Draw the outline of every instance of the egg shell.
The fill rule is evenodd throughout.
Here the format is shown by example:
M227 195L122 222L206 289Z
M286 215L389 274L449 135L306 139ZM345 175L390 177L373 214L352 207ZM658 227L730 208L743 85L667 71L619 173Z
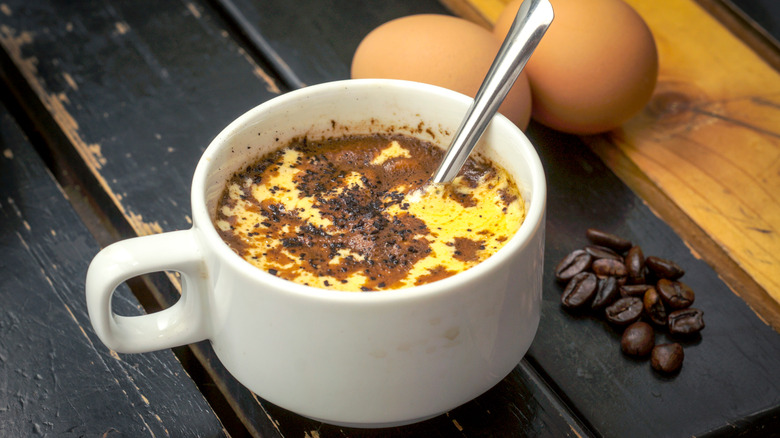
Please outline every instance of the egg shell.
M631 6L620 0L551 0L555 16L551 25L527 64L526 69L531 87L533 99L532 117L543 124L561 131L578 134L592 134L611 130L621 125L642 110L649 100L656 85L658 73L658 55L652 33L642 18ZM504 38L514 19L522 1L516 0L509 3L496 22L493 32L498 39Z
M422 14L399 18L386 23L371 31L360 43L353 58L351 69L351 78L380 78L409 80L440 86L474 97L501 45L489 30L464 19L451 16L431 14ZM522 129L527 127L531 112L530 91L527 75L521 74L499 110L504 115Z

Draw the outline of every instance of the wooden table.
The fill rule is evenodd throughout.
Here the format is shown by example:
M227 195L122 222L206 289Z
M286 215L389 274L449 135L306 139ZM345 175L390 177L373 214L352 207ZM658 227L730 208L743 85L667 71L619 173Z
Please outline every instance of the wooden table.
M780 321L770 285L780 273L777 269L755 271L723 243L721 234L689 209L692 201L676 191L686 180L670 180L642 159L645 151L672 148L684 141L719 144L712 131L697 125L700 137L660 136L670 126L644 114L612 134L583 138L562 134L533 123L527 132L542 157L549 184L545 265L548 270L567 252L585 243L584 230L594 225L641 243L645 252L675 260L687 269L685 280L697 291L697 307L704 309L707 326L701 337L685 343L685 366L677 376L661 377L646 362L627 359L618 348L619 333L602 321L565 312L559 304L561 288L546 271L542 320L537 337L525 359L500 384L470 403L424 423L383 430L352 430L314 422L266 402L241 386L221 365L207 342L153 354L127 355L111 352L98 341L88 322L82 293L86 266L100 247L122 238L190 227L189 184L198 158L212 138L231 120L259 103L300 86L347 78L352 53L365 33L391 18L418 13L452 13L437 0L391 0L383 2L307 1L196 0L184 2L127 1L79 3L10 0L0 3L0 64L3 82L0 115L0 383L0 435L101 436L357 436L768 436L780 434ZM646 17L657 36L681 31L661 8L671 3L694 27L700 38L732 47L734 36L713 18L733 17L717 8L702 9L690 0L647 2L631 0ZM134 279L118 292L116 311L129 314L166 308L178 298L176 276L161 274ZM662 47L662 72L680 75L691 70L688 85L735 91L729 79L667 60L672 53L701 50L683 31L680 44ZM748 31L737 40L751 43L738 48L742 67L766 61L758 75L769 78L760 102L776 102L780 85L771 81L774 51ZM777 125L760 118L763 131L750 141L777 155ZM757 216L777 235L778 218L768 213ZM694 121L674 118L676 131L693 126Z

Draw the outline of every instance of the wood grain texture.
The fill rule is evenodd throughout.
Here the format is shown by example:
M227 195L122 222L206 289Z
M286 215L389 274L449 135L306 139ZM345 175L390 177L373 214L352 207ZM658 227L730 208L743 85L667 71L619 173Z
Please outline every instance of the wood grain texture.
M62 159L110 220L122 238L189 227L189 187L195 164L210 140L230 121L251 107L281 92L270 75L240 46L233 41L217 15L202 4L186 3L129 2L86 5L77 4L5 2L0 17L0 42L4 73L20 105L26 110L56 161ZM225 382L220 389L239 388L206 343L194 345L192 350L214 381ZM258 436L278 436L279 431L262 406L253 401L245 417L247 429ZM155 290L163 308L178 300L178 292L165 276L156 276ZM245 389L223 395L237 409L252 394Z
M749 306L731 291L714 270L702 260L630 189L619 181L579 137L562 134L532 122L528 133L541 155L548 181L547 237L545 251L546 268L542 321L529 355L565 395L575 410L588 420L595 431L602 436L699 436L709 434L759 433L767 428L780 428L780 374L780 368L770 364L780 361L780 335L755 315ZM676 261L687 271L682 280L696 291L695 307L703 310L706 327L698 338L681 339L670 336L663 330L657 330L656 343L680 341L685 349L685 362L679 375L668 377L653 373L647 360L634 360L623 355L619 346L621 331L590 313L567 312L559 303L563 286L555 281L552 269L567 253L588 244L584 230L589 227L600 228L624 237L641 246L646 256L654 255ZM751 416L760 416L754 423L740 420Z
M117 229L125 229L125 237L189 227L189 179L205 146L218 131L241 112L277 95L278 90L269 88L269 83L277 83L269 63L248 57L249 49L237 44L236 30L222 21L221 14L204 3L108 2L88 7L6 1L8 14L0 15L1 43L8 57L7 67L19 99L50 146L78 171L80 179L99 183L91 188ZM511 376L474 402L427 422L389 431L348 430L311 421L262 400L242 386L221 365L206 341L190 347L251 434L258 436L408 436L509 435L582 437L590 434L527 363L520 364ZM260 29L278 53L285 53L284 63L297 69L301 78L313 78L311 83L346 78L349 64L340 57L330 59L339 69L313 70L304 60L328 53L350 54L363 35L331 31L333 39L315 37L302 31L294 41L298 48L285 48L283 42L290 38L290 24L271 14ZM420 2L394 1L371 13L347 1L323 15L320 2L311 2L310 16L295 19L303 23L314 22L326 29L340 29L351 20L362 20L360 26L368 28L410 11L446 11L434 0ZM150 280L162 305L170 305L179 296L166 277L158 282ZM286 10L287 1L262 5L270 10ZM264 11L254 4L255 13Z
M580 158L585 152L552 131L536 138L547 161L548 178L565 184L551 182L547 251L556 254L545 262L553 264L569 250L586 242L563 216L576 215L625 235L642 244L646 255L657 251L686 265L700 265L700 253L759 314L779 329L776 297L767 295L778 278L776 237L777 219L778 150L777 141L779 80L772 69L693 3L676 1L646 2L629 0L648 21L658 41L661 64L660 85L646 111L619 131L583 139L620 176L649 202L685 239L691 250L670 243L666 227L647 219L633 221L646 206L601 185L602 169ZM574 347L578 341L571 331L587 331L586 338L617 341L619 332L586 316L571 315L567 332L548 318L563 313L552 290L557 286L551 280L544 292L549 301L541 329L530 354L569 397L576 410L591 421L594 429L607 436L711 434L715 435L772 434L778 430L778 388L771 384L773 395L756 405L749 391L740 396L724 387L726 404L713 400L722 396L704 395L730 376L751 376L738 362L751 367L753 359L777 354L778 339L762 322L749 316L750 308L733 297L714 272L695 279L685 278L712 300L706 311L709 328L718 327L718 338L731 330L743 331L738 320L753 321L743 336L750 338L753 329L763 334L752 352L730 364L735 348L745 354L741 340L716 339L714 348L705 346L713 340L708 330L693 344L686 344L685 371L668 383L648 381L638 360L629 370L619 368L620 352ZM590 185L572 205L557 203L555 189L568 193L578 190L569 183ZM664 424L638 414L631 419L603 413L620 411L639 412L653 411ZM741 430L734 419L743 415L747 418L763 417L753 430ZM710 419L690 408L703 401L708 404ZM751 385L759 392L764 378L752 376ZM719 371L708 367L712 361L724 361ZM742 228L730 237L721 229ZM754 251L764 253L757 267ZM747 240L739 232L758 238L759 242ZM712 309L722 318L712 323ZM561 370L563 362L576 370ZM571 178L584 170L584 179ZM624 207L609 209L608 203ZM605 383L604 375L615 378ZM704 268L696 267L697 277ZM598 397L603 403L592 403Z
M157 233L167 229L188 227L190 219L178 215L150 220L137 211L126 209L128 197L141 196L161 209L189 203L188 189L194 164L209 142L227 122L263 100L281 93L277 84L242 48L231 44L225 30L201 15L200 6L190 3L158 9L153 17L141 14L132 7L120 4L98 7L77 5L54 12L55 7L45 3L17 6L7 2L6 13L0 15L0 43L25 82L39 98L42 107L62 133L62 142L72 145L77 159L85 164L89 173L138 235ZM196 152L175 147L176 139L191 134L197 135ZM201 69L219 77L201 75L177 82L177 69ZM197 29L185 40L162 30L177 27ZM200 53L202 64L184 66L181 62L194 52ZM158 151L156 155L139 156L133 153L141 144ZM51 59L39 59L40 54L27 52L29 48L45 46ZM98 123L90 126L74 116L77 109ZM172 162L190 163L184 172L170 172ZM249 76L254 90L235 90L236 84L243 83ZM197 110L209 106L213 112L210 119L202 119ZM130 183L134 190L114 190L117 183ZM82 62L83 50L89 50L94 63ZM72 51L58 52L55 46L64 41ZM174 123L188 114L194 120L188 124ZM35 28L26 27L31 17L38 17ZM197 93L206 85L212 93ZM119 151L111 161L107 158L111 151ZM112 71L118 74L112 77L105 75ZM108 181L104 174L114 174ZM84 83L95 85L85 89ZM243 68L230 69L237 64Z
M659 81L653 96L645 111L618 131L609 134L609 139L629 157L646 175L711 237L776 300L780 301L780 155L780 75L751 50L722 27L694 2L678 0L651 2L629 1L645 19L653 31L658 47L660 64Z
M646 202L653 212L674 228L675 232L680 235L696 257L708 263L717 273L737 296L743 299L760 318L777 331L780 331L780 304L767 294L765 290L723 250L721 246L714 240L656 185L618 148L605 137L589 137L587 144L603 160L606 165Z
M229 5L236 9L234 13L242 22L235 22L247 33L257 35L267 48L259 46L255 52L264 57L275 57L275 61L289 67L302 84L309 85L336 80L349 79L352 56L363 37L376 27L388 21L405 15L422 14L446 14L447 10L436 0L412 2L401 0L388 0L358 7L353 0L309 1L301 2L294 7L288 2L276 0L270 1L244 0L214 0L219 4Z
M545 278L543 314L539 332L528 356L503 382L476 400L428 422L390 430L347 430L310 421L255 397L227 374L206 344L193 347L235 409L241 413L249 431L257 435L280 436L655 436L758 433L780 427L780 367L780 336L762 322L670 228L608 170L581 140L532 125L529 134L542 155L549 185L545 265L551 267L572 248L583 245L585 227L598 226L623 235L647 247L645 252L675 259L687 268L686 281L695 289L708 326L702 337L686 341L686 363L681 374L670 379L652 373L647 362L626 360L617 346L618 332L590 315L572 315L560 308L560 286L547 274ZM97 188L115 194L103 208L121 210L121 221L134 222L131 211L165 230L187 225L188 204L183 195L189 188L169 185L192 172L207 132L218 129L234 116L223 113L224 105L234 108L275 95L264 91L262 75L253 74L255 66L267 64L230 56L243 50L215 13L200 3L115 2L93 11L62 7L36 7L20 0L8 8L15 13L2 19L15 34L32 33L11 63L23 71L25 59L36 59L31 80L41 85L18 93L23 100L44 102L61 87L67 90L66 108L86 144L101 144L102 167L86 166L85 173L96 173L108 186ZM289 67L298 59L323 53L347 53L364 36L354 32L334 32L314 45L307 34L292 32L288 20L265 20L259 30ZM369 17L360 26L369 27L387 21L372 5L351 3L331 14L321 14L317 6L295 5L296 20L335 29L344 23L340 16ZM162 85L156 76L143 74L162 69L103 62L99 56L81 56L85 47L102 49L118 61L125 56L137 63L164 67L169 76ZM63 134L68 125L54 121L40 125L59 148L84 149ZM348 58L337 69L311 70L301 64L299 77L312 77L311 84L339 77L335 71L347 71ZM388 4L387 17L407 15L428 2L399 0ZM47 28L90 21L90 31L82 29L73 41ZM286 9L280 0L253 4L253 11ZM34 117L45 120L51 110L30 105ZM165 143L147 141L148 131L164 135ZM110 38L119 21L124 38ZM178 160L167 159L168 146L179 152ZM79 88L69 88L64 73L70 74ZM219 67L204 68L213 58L220 60ZM191 94L176 93L184 86ZM118 113L124 117L102 117Z
M104 348L91 328L83 295L87 263L99 248L81 223L42 162L4 108L0 105L0 244L2 251L0 258L0 436L110 436L114 434L128 436L226 436L225 432L206 401L170 351L145 355L120 355ZM138 315L143 311L127 288L122 286L115 296L114 309L124 315Z
M780 331L780 234L780 90L780 73L693 0L668 0L658 1L626 0L645 20L653 32L659 53L659 81L653 96L644 111L618 129L604 135L582 137L628 185L640 191L649 180L658 190L641 192L656 211L672 212L678 209L686 218L666 212L664 217L693 247L727 279L735 292L749 302L760 315ZM773 60L778 56L772 48L764 47L762 52ZM469 4L479 8L481 1L467 0ZM633 165L619 164L626 157Z

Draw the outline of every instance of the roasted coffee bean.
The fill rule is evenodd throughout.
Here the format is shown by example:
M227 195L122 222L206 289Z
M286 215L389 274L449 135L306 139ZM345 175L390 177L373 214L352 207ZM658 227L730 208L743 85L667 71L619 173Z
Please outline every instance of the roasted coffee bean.
M667 324L667 312L663 301L655 288L650 287L645 293L643 297L643 303L644 311L648 318L654 323L662 326Z
M607 306L617 299L619 295L617 282L615 277L607 277L605 278L598 279L597 288L591 307L594 309L601 309Z
M688 335L696 333L702 330L705 326L703 318L703 313L701 310L693 308L685 308L687 309L678 310L670 313L668 317L669 333L677 335Z
M681 368L684 358L684 352L682 346L677 343L671 343L669 344L661 344L654 347L651 353L651 365L653 369L665 373L673 373Z
M652 286L646 284L628 285L620 285L620 292L621 296L625 297L629 296L633 296L641 298L643 297L648 289L652 288Z
M605 314L608 321L620 325L626 325L634 323L640 318L643 309L642 300L635 297L625 297L619 299L614 303L606 308Z
M657 282L656 289L666 305L672 309L680 309L688 307L694 303L695 295L692 289L684 283L663 278Z
M682 346L677 343L655 345L655 326L668 328L667 335L679 340L683 336L700 332L705 326L701 310L690 307L696 298L693 290L678 279L684 275L683 269L672 261L658 257L645 257L642 248L623 238L591 227L586 233L591 244L570 253L556 266L555 277L566 284L561 300L563 306L569 308L588 307L612 324L626 327L621 337L621 349L625 355L641 357L650 356L653 369L663 373L676 373L682 366L684 355Z
M590 254L595 259L611 259L623 262L623 257L611 249L603 246L597 245L589 245L584 247L584 250Z
M589 269L593 260L592 256L582 249L578 249L569 254L560 261L556 267L554 272L557 280L563 282L568 281L580 273Z
M563 305L568 308L576 308L583 305L592 299L596 291L597 285L597 279L595 275L589 272L581 272L572 278L567 285L562 295L561 301Z
M645 264L650 271L658 278L664 278L672 280L676 280L684 275L684 270L678 265L675 262L654 256L650 256L645 259Z
M646 356L651 352L655 344L655 336L653 328L648 324L641 321L637 321L626 328L621 339L621 348L624 353L635 356Z
M627 284L643 284L645 281L645 259L640 246L633 246L628 252L625 258L625 263L627 270Z
M612 249L621 254L631 248L632 244L631 242L616 235L592 228L591 228L586 231L586 237L592 242L597 245L604 246Z
M593 262L591 268L598 277L605 277L609 276L616 277L625 277L627 273L625 264L619 261L611 259L598 259Z

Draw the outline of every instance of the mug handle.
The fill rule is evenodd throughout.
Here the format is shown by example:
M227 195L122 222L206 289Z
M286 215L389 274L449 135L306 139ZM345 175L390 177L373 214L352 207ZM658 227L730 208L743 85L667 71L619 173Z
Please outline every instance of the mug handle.
M115 243L101 250L92 261L87 272L86 287L86 297L89 316L94 330L107 347L115 351L125 353L139 353L165 349L196 342L206 339L208 335L205 313L209 277L202 249L193 229L132 238ZM115 289L126 280L139 275L164 270L180 271L182 280L180 298L172 307L150 314L130 317L118 315L112 311L111 302Z

